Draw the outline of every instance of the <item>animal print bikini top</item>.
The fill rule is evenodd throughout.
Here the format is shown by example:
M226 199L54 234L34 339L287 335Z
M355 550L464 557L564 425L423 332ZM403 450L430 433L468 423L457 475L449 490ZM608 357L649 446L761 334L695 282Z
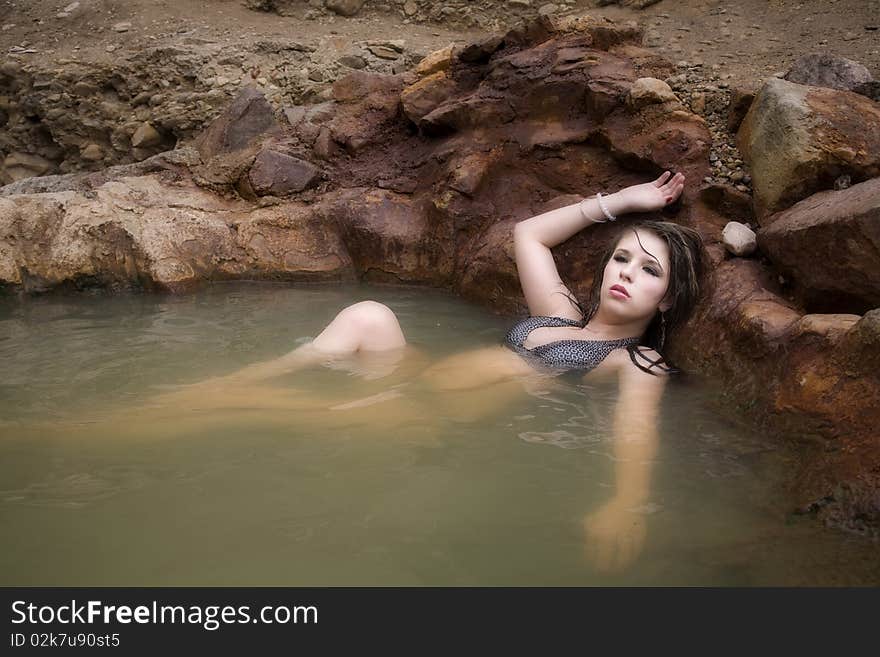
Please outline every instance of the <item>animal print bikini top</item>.
M678 372L678 370L667 365L661 356L657 361L648 357L638 345L642 338L637 337L608 340L560 340L541 345L530 349L522 346L528 335L537 328L566 326L581 327L581 323L567 318L544 316L533 316L525 319L513 326L505 337L504 344L537 368L559 373L571 370L578 370L585 373L594 369L615 349L626 348L634 364L644 371L654 374L653 368L657 368L665 372Z

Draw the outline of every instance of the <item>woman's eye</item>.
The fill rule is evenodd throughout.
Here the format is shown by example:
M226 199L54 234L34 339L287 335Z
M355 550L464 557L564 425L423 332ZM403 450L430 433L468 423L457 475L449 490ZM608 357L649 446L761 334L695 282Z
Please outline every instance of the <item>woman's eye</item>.
M614 260L618 262L626 262L626 258L625 257L621 255L618 255L614 257Z
M643 269L653 276L659 276L659 272L654 269L650 267L646 267Z

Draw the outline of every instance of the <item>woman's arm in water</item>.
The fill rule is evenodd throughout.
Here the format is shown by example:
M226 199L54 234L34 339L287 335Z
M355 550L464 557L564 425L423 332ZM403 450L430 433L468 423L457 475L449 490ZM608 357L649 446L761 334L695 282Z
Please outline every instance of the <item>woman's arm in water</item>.
M653 375L641 371L630 362L622 364L620 375L620 392L613 417L613 453L615 473L615 492L611 499L595 512L588 515L584 523L591 558L600 570L619 570L633 561L641 551L645 537L645 515L639 511L649 498L652 472L659 441L658 428L660 402L668 377L664 374Z
M581 202L544 213L518 223L514 229L514 242L516 263L521 286L531 315L543 315L558 316L581 321L581 314L569 301L570 292L559 276L551 251L552 247L557 246L593 223L605 221L605 216L597 199L593 196ZM676 200L683 190L685 176L666 171L653 181L631 186L617 192L603 196L603 204L615 218L628 213L655 211Z

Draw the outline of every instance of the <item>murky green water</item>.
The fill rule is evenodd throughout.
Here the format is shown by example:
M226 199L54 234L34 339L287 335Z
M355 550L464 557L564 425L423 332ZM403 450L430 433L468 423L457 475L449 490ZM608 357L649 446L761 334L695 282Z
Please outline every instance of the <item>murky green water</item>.
M224 284L187 296L54 297L0 301L0 520L3 530L0 585L854 585L880 583L878 544L826 530L807 517L793 517L777 486L791 457L773 442L729 425L710 411L711 391L693 383L671 383L664 398L660 448L653 464L650 498L630 515L645 528L643 547L625 564L610 572L595 565L601 546L584 533L584 519L602 508L615 489L615 467L609 417L616 390L597 385L567 384L549 393L525 393L488 417L465 423L437 399L437 411L387 430L364 418L322 429L322 415L233 404L212 413L167 409L151 421L150 402L169 390L283 354L313 336L345 305L371 297L394 309L409 340L435 358L499 341L511 322L445 293L425 289ZM391 379L368 380L339 369L324 368L287 375L275 384L283 391L344 400L388 391Z

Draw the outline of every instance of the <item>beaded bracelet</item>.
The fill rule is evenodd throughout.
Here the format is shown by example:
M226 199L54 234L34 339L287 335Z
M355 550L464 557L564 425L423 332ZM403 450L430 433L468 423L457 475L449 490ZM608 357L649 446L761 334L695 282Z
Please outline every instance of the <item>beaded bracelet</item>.
M601 194L597 192L596 197L599 204L605 216L608 221L616 221L617 218L611 214L603 202L601 196Z
M601 198L601 194L597 192L596 197L602 211L606 219L596 220L589 217L584 210L583 205L589 198L584 198L579 204L579 208L584 219L596 223L604 223L608 221L616 221L616 217L610 213L604 204Z

